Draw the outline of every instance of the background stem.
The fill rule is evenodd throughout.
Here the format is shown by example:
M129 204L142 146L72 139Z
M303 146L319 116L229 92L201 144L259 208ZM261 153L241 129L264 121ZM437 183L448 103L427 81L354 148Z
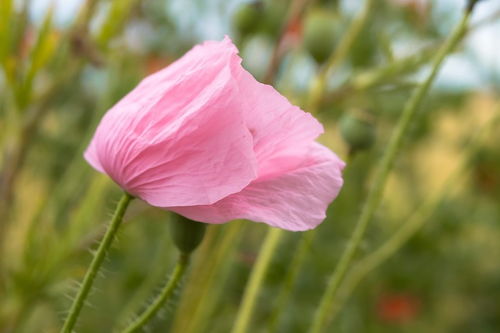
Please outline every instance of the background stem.
M403 140L407 131L415 117L422 101L428 92L437 74L444 59L454 48L462 38L466 30L470 16L470 11L466 11L462 19L451 35L438 52L432 63L432 67L431 72L425 81L417 87L403 111L396 128L391 138L386 151L382 158L375 176L373 184L352 235L346 249L343 253L337 266L328 283L326 291L323 296L316 312L314 320L310 330L311 333L318 333L325 327L339 287L351 262L354 258L359 245L363 237L369 223L382 198L383 192L387 179L397 155L402 146Z
M493 131L500 123L500 109L497 109L497 113L489 123L478 131L465 149L467 153L461 163L448 178L440 190L423 202L404 224L388 239L379 247L358 262L349 272L344 283L339 291L339 296L331 314L332 318L336 316L349 296L363 278L369 273L378 267L382 264L404 246L408 240L412 237L429 221L433 214L454 188L461 184L461 181L467 178L466 174L472 160L480 149L482 141L486 136L491 135Z
M281 237L283 236L284 232L283 230L275 228L270 228L251 274L245 290L244 294L237 316L235 323L232 330L232 333L242 333L247 332L250 321L260 288L271 261L273 255Z
M311 250L311 245L314 239L317 229L307 231L304 235L301 235L298 246L294 252L294 255L290 263L286 276L285 276L279 293L276 299L274 309L270 316L269 325L269 332L275 332L278 330L282 315L287 308L288 301L290 300L295 285L301 271L302 265Z

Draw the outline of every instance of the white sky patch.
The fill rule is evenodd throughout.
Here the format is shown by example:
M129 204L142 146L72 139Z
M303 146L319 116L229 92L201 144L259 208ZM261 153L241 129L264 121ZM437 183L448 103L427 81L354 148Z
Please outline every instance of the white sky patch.
M469 90L483 86L485 83L482 78L475 65L468 57L459 54L450 56L446 59L444 64L436 81L436 85L447 89L456 90Z
M29 10L30 14L34 21L41 22L44 18L47 12L51 6L54 6L55 12L55 18L56 24L61 26L65 26L72 22L81 5L84 3L84 0L33 0Z

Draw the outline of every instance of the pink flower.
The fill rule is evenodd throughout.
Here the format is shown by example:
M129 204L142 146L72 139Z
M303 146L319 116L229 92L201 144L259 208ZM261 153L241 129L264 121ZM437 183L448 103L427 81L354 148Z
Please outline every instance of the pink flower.
M95 169L108 175L127 192L154 206L173 211L193 220L209 223L223 223L236 219L248 219L290 230L304 230L313 228L324 220L326 208L337 195L343 183L341 174L344 164L334 153L314 141L323 131L321 124L309 114L292 105L272 87L258 82L242 66L236 48L227 36L222 42L209 41L195 47L180 59L164 69L149 76L105 114L85 154L85 158Z

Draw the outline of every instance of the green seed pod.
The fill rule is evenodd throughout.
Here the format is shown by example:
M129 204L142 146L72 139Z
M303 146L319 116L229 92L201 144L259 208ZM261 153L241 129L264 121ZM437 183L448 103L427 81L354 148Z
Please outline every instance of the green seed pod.
M170 221L172 237L173 241L176 246L182 253L189 254L197 248L201 242L205 234L206 224L204 223L193 221L180 215L174 214L172 221Z
M303 42L306 49L319 64L324 63L328 58L334 49L337 39L339 26L337 17L334 13L323 10L314 10L309 12L304 23Z
M372 122L369 118L369 116L366 112L358 111L350 112L341 117L340 124L340 131L343 138L349 145L352 151L356 151L369 149L375 143L375 131Z
M263 11L262 26L260 30L272 38L276 38L280 35L285 18L286 19L288 7L286 1L268 1L263 3L262 10Z
M377 28L374 22L367 22L365 26L359 34L357 38L352 45L349 51L349 55L350 61L353 66L357 68L369 68L375 64L380 47L380 43L378 39L373 36L373 31L377 31Z
M245 3L239 6L236 10L232 19L233 26L238 33L242 36L245 36L252 33L256 31L259 25L262 15L262 5L259 1L251 3Z

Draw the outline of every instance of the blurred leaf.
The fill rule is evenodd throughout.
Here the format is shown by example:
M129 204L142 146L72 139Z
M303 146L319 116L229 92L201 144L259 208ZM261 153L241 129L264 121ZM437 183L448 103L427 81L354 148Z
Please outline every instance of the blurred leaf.
M107 44L112 38L116 36L127 22L127 18L129 15L132 9L138 2L138 0L113 0L109 9L108 14L104 20L102 25L97 35L97 43L101 48L105 48Z
M39 71L48 63L55 51L59 39L58 34L53 28L54 7L52 6L48 10L38 33L36 41L33 47L32 47L29 59L30 63L27 69L21 94L20 95L20 101L24 104L29 103L34 78Z
M11 38L12 16L14 15L13 6L13 0L2 0L0 3L0 62L3 64L11 48Z

